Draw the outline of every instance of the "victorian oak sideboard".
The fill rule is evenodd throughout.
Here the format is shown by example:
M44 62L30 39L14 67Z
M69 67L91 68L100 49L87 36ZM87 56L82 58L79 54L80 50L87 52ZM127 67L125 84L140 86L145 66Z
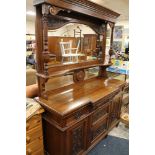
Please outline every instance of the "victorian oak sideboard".
M114 79L107 78L106 68L111 65L111 61L109 58L109 63L105 65L105 54L106 36L107 26L109 23L111 30L111 38L109 56L112 52L113 33L115 22L119 14L102 6L98 5L87 0L34 0L34 5L36 9L36 22L35 26L36 34L36 58L37 62L36 66L39 91L39 95L35 100L40 103L45 110L43 117L43 135L45 152L49 155L77 155L86 154L102 139L107 135L109 131L119 123L122 100L122 90L125 84L124 82ZM78 23L87 25L95 31L101 47L100 55L97 59L77 62L68 64L61 62L57 64L51 64L50 59L50 53L48 47L48 30L51 30L59 28L70 23ZM86 71L93 67L98 67L99 69L97 77L86 78ZM58 77L68 76L72 76L73 81L66 85L64 80L58 80ZM48 82L54 78L53 86L56 89L46 89ZM61 83L61 87L55 87L55 85L58 86L57 83Z

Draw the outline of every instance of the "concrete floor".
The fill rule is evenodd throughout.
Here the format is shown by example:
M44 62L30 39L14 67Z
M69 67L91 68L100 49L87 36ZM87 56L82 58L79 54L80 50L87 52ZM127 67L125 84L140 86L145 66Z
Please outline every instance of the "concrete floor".
M109 135L121 138L125 139L129 139L129 128L125 127L125 124L120 122L118 126L118 127L113 128L109 133Z

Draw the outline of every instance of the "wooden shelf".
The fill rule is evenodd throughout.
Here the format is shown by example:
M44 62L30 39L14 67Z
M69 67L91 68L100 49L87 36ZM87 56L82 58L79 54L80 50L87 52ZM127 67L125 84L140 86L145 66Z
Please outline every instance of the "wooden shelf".
M96 103L101 99L112 94L113 93L117 92L119 87L125 84L123 83L125 82L114 79L107 79L99 78L95 77L95 78L90 79L77 84L73 84L69 86L62 88L60 88L56 90L52 93L47 93L48 97L48 99L47 100L42 98L37 98L37 101L42 105L51 111L56 112L60 115L64 115L70 113L70 112L75 110L81 106L91 103L94 107L94 105L92 104Z
M75 71L75 70L84 69L95 67L99 66L108 67L112 64L94 64L92 65L88 65L80 67L75 67L73 66L72 68L60 71L54 71L48 75L36 73L37 76L41 77L46 79L59 76L67 74L67 73ZM54 67L63 66L64 68L64 65L55 65L57 66L53 66L54 69Z

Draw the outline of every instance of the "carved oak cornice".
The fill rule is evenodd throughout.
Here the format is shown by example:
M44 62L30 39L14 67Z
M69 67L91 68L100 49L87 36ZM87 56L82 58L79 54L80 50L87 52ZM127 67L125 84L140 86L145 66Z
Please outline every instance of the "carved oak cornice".
M86 15L95 17L99 19L105 20L113 22L115 22L117 18L118 17L121 15L111 10L99 5L88 0L34 0L34 5L45 4L45 3L48 4L55 5L53 6L59 7L65 9L70 9L72 11L78 12Z

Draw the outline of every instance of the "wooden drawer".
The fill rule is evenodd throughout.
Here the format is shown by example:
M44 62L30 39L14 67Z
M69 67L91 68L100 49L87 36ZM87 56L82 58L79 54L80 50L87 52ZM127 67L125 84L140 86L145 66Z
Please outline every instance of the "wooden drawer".
M43 148L43 137L40 137L36 139L32 142L26 146L26 155L34 155L32 154L38 151L42 148Z
M100 107L96 110L95 111L92 116L92 123L94 123L100 119L100 118L105 116L106 118L106 116L109 112L109 103L106 103L106 104L101 107Z
M26 144L28 144L32 142L34 140L40 137L42 137L42 124L41 124L37 126L36 127L31 129L32 130L27 131L26 136Z
M109 97L107 97L107 98L103 100L103 99L99 101L98 100L95 104L95 109L100 107L108 103L113 99Z
M35 115L27 121L26 125L26 129L27 131L39 125L40 123L41 125L42 120L41 119L41 115Z
M87 107L85 107L77 111L71 115L66 118L66 124L67 126L77 121L78 120L83 118L89 114L89 108Z
M107 126L108 119L108 115L106 118L101 119L97 121L97 124L96 122L93 126L92 124L91 135L91 140L93 141L97 138L102 134L106 132L108 124Z

